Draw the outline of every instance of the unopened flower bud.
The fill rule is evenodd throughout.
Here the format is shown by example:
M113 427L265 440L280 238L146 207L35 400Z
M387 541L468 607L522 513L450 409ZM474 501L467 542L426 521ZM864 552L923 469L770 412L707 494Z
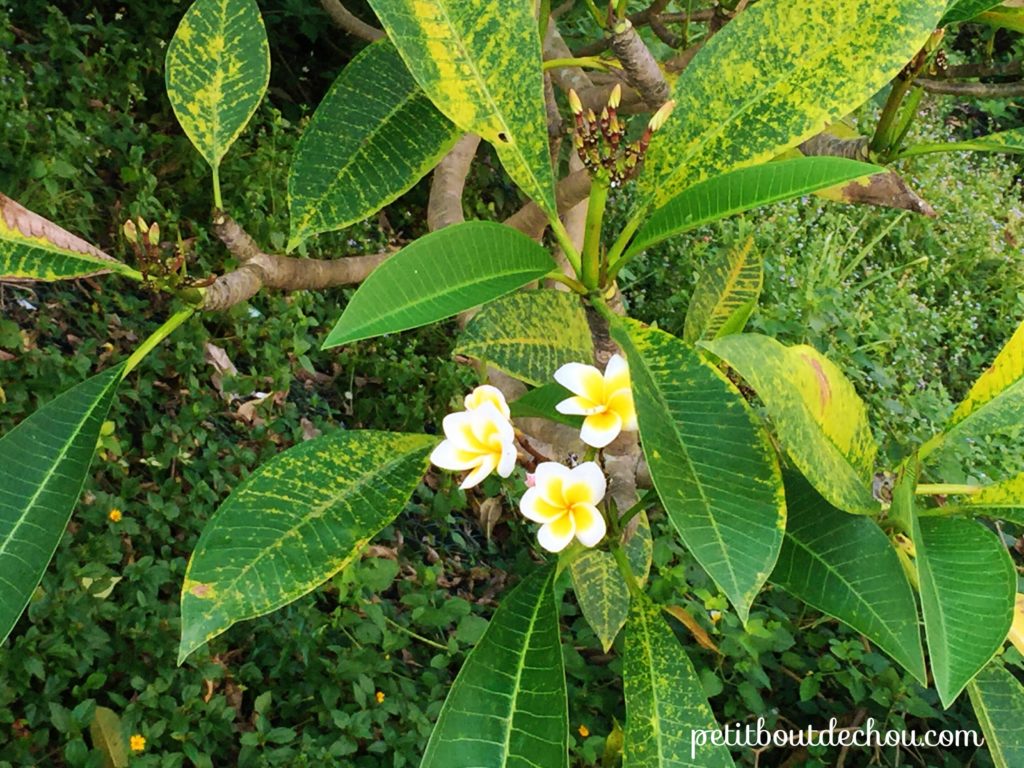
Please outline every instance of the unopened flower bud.
M649 121L648 126L652 133L661 129L671 114L676 104L675 100L669 100L659 108Z
M582 115L583 111L583 107L580 99L577 93L574 89L570 89L568 93L568 98L571 110L576 115Z
M135 223L129 219L123 224L123 232L126 239L129 243L135 244L138 239L138 231Z
M620 84L616 84L612 90L608 102L608 107L613 110L616 109L620 106L622 89Z

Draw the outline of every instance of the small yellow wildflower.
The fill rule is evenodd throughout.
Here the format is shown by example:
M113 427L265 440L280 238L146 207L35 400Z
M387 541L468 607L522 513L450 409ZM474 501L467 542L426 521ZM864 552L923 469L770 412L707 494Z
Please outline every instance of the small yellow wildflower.
M110 510L108 514L108 518L111 522L116 523L122 521L122 513L120 509L115 507Z
M587 738L590 734L589 729L583 724L581 724L578 729L579 735L583 738Z
M384 702L385 698L385 694L381 691L377 691L375 695L378 704L382 704Z
M130 738L130 749L134 752L142 752L146 746L146 738L140 734L133 734Z

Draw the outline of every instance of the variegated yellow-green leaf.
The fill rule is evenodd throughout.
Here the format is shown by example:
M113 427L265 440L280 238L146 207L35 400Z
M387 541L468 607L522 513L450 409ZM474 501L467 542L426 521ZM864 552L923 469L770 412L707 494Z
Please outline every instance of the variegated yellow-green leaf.
M526 235L508 226L488 221L470 221L449 226L418 239L380 265L358 289L324 343L327 348L388 333L411 329L453 316L464 310L487 303L518 289L542 277L554 268L554 262L546 249Z
M407 70L392 42L382 40L367 47L348 64L322 100L298 144L289 177L291 228L289 248L294 247L313 234L344 228L372 214L404 193L425 175L455 143L461 131L434 107Z
M976 716L984 734L986 746L996 768L1015 768L1024 764L1024 688L1017 678L997 659L984 668L966 687Z
M687 310L683 339L691 344L701 339L709 340L723 336L741 332L757 303L763 284L763 258L754 248L754 239L752 235L739 246L719 251L699 275L694 292Z
M640 181L640 206L660 207L690 185L737 167L763 163L822 131L826 124L846 115L891 81L926 42L946 8L946 0L887 0L883 3L854 0L763 0L751 6L710 39L675 82L673 97L677 102L673 116L652 141Z
M976 16L974 21L983 22L997 28L1005 29L1020 33L1024 31L1024 8L1004 5L1000 5Z
M186 13L168 47L166 62L166 86L169 99L179 122L194 146L215 171L228 150L244 129L263 97L269 82L270 66L269 47L262 18L256 0L196 0Z
M481 360L527 383L539 386L550 382L555 371L564 364L572 362L592 363L593 355L591 333L581 301L576 294L544 289L511 294L488 304L473 318L459 338L455 353Z
M786 347L770 337L756 334L743 334L718 339L703 344L738 372L757 393L765 405L779 439L800 471L832 505L850 513L875 514L880 506L871 494L877 448L868 423L866 409L853 386L838 367L810 346Z
M52 400L0 438L0 644L7 637L38 584L65 530L86 478L103 424L121 378L122 365L84 381Z
M803 195L882 172L877 166L839 157L798 157L730 171L687 188L647 218L626 251L627 258L666 238L689 231L708 223L752 209Z
M584 616L600 641L605 652L611 648L628 615L630 603L630 593L613 555L605 550L589 549L572 561L570 568L574 591ZM653 543L650 527L646 515L641 513L636 531L624 548L632 570L642 586L646 582L652 561Z
M178 662L237 622L266 614L310 592L355 559L371 538L400 513L427 468L429 452L438 440L429 436L363 431L339 431L297 445L265 463L236 488L205 527L189 563L182 590L182 634Z
M948 24L971 20L980 14L1000 4L1000 0L953 0L942 18L940 25L944 26Z
M482 639L467 658L443 706L419 768L568 768L568 718L564 667L559 633L558 610L553 594L554 566L536 571L503 598Z
M549 212L555 212L554 188L544 103L541 46L531 3L469 0L370 0L370 3L418 83L438 108L462 130L475 133L493 144L506 170L523 191Z
M51 281L89 276L112 272L140 280L141 274L46 219L28 210L0 193L0 280L34 280Z
M726 768L734 765L728 748L710 743L710 733L719 729L707 702L701 682L685 652L664 620L659 607L643 594L634 596L626 626L626 646L623 664L623 680L626 704L626 717L623 768ZM694 730L704 731L704 740Z
M1007 480L987 486L981 492L966 497L963 504L966 511L988 517L992 517L1022 525L1024 525L1024 472Z
M922 458L953 437L961 441L979 437L1020 423L1024 418L1024 324L1022 324L1000 352L990 368L983 373L972 387L964 401L960 403L941 433L930 440L921 450Z
M785 476L788 517L785 538L771 581L813 607L845 623L868 638L925 684L926 676L916 602L903 568L888 538L873 519L843 513L824 500L803 477L791 472Z
M615 319L611 334L627 354L643 449L656 490L674 527L693 556L730 600L745 623L751 603L775 565L782 542L785 525L785 501L778 461L753 413L737 389L690 346L662 331L645 327L630 319Z
M128 747L125 741L124 731L120 718L117 713L107 707L97 706L95 710L93 720L90 724L90 734L94 748L101 754L101 758L104 768L127 768L129 764L129 758Z
M1015 603L1017 576L1013 563L1005 547L996 535L978 522L952 517L921 517L916 509L914 491L917 480L917 464L915 459L899 477L894 489L890 516L912 539L915 546L915 563L931 671L936 690L944 707L951 706L965 686L993 657L1003 644L1011 627Z

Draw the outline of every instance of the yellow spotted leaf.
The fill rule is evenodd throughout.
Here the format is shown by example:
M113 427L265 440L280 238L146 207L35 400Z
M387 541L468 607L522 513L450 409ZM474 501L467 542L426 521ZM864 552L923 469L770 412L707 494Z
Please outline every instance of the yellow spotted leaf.
M672 117L652 141L640 182L640 207L661 207L688 186L732 169L763 163L822 131L826 124L844 116L885 86L924 45L946 8L945 0L764 0L752 5L711 39L679 77L672 92L677 103Z
M427 468L429 453L438 440L430 436L364 431L339 431L300 444L269 460L236 488L205 527L190 561L182 589L182 634L178 662L238 621L266 614L310 592L358 557L367 542L399 514Z
M543 86L541 46L532 3L521 0L369 0L371 5L417 82L442 113L463 130L475 133L493 144L506 170L519 187L548 212L555 212L554 183L549 150Z
M135 279L142 279L138 272L46 219L28 210L0 193L0 280L33 280L50 281L77 278L113 272Z
M270 68L269 47L262 18L256 0L196 0L186 13L168 47L166 62L166 86L169 99L179 122L192 143L215 171L223 157L244 129L265 94L269 81Z
M963 505L966 511L988 517L1024 525L1024 472L1009 479L987 486L978 493L965 497Z
M968 684L967 689L973 709L984 734L986 747L996 768L1016 768L1024 764L1024 687L999 659L995 659Z
M694 293L687 310L683 339L691 344L701 339L710 339L741 332L757 303L763 284L763 258L754 248L754 239L752 235L739 246L720 251L700 274Z
M786 347L773 339L759 334L741 334L703 343L706 347L736 370L757 393L765 405L781 442L800 471L829 503L845 511L860 514L875 514L880 507L871 494L877 448L869 426L865 405L841 370L809 345Z

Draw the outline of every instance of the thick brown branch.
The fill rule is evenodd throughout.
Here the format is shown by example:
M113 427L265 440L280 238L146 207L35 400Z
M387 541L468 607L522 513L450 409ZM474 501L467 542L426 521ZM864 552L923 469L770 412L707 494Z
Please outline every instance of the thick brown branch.
M832 156L869 162L869 140L865 137L860 137L849 139L841 138L829 133L825 132L815 136L799 145L799 149L804 155L813 156Z
M974 64L952 65L933 74L934 79L950 80L990 77L1001 77L1020 76L1024 70L1021 61L1013 61L1003 64L997 64L993 65L976 63Z
M435 168L432 179L427 214L428 227L430 231L435 231L451 224L462 222L464 218L462 200L466 179L480 142L480 137L474 134L465 134Z
M715 16L715 9L708 9L696 10L692 14L682 13L661 13L667 3L656 2L646 9L629 15L628 20L636 27L648 25L655 19L662 24L675 23L699 23L711 21ZM610 47L610 38L605 38L582 46L573 52L574 56L584 57L598 55Z
M657 109L670 98L670 89L656 60L633 26L628 20L616 26L611 41L612 49L621 63L627 79L651 109Z
M559 211L563 212L573 208L588 197L590 188L590 177L586 171L577 171L564 178L558 183L556 191L557 202ZM504 221L505 224L513 227L536 239L542 236L544 231L548 224L548 219L545 213L534 203L529 203Z
M938 94L960 96L979 99L999 99L1018 98L1024 95L1024 81L1007 83L970 83L959 81L936 80L930 79L917 79L916 84L922 87L928 92Z
M384 31L362 21L349 11L340 0L321 0L321 5L337 26L355 36L370 42L386 37Z

